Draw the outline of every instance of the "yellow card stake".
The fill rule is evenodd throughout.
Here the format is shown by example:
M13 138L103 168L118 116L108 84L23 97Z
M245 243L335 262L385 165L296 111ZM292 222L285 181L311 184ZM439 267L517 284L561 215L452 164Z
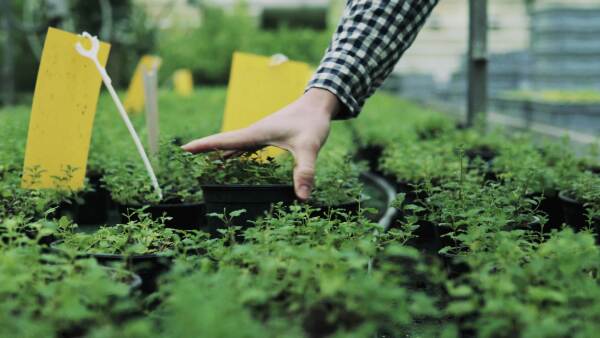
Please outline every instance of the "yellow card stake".
M101 77L94 65L76 51L75 45L79 40L85 48L89 48L89 40L54 28L49 28L45 42L34 93L25 157L22 184L23 188L44 188L79 189L83 187L93 122L101 84ZM108 58L110 45L102 42L98 55L99 62L104 66Z
M176 93L182 96L190 96L193 92L194 87L193 82L193 77L191 71L187 69L181 69L174 72L173 77L174 88Z
M304 63L289 61L276 65L272 65L272 58L237 52L234 53L224 114L222 130L227 131L243 128L276 111L291 103L301 96L312 73L309 65ZM282 152L278 149L271 147L267 150L266 155L274 156Z
M123 104L128 113L138 113L143 111L145 104L143 74L144 69L149 70L154 69L158 71L161 64L161 60L158 56L145 55L140 60L136 68L127 91L125 100Z

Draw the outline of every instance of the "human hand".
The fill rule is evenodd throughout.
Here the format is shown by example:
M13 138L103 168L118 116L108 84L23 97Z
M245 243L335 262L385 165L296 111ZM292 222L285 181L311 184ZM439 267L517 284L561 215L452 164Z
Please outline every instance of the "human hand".
M181 147L186 151L197 153L218 150L248 150L270 145L288 150L294 156L295 164L293 177L295 191L298 198L306 201L310 196L314 183L316 161L319 151L325 142L329 133L331 119L338 113L342 106L337 97L326 89L312 88L293 103L245 128L239 130L221 133L192 141Z

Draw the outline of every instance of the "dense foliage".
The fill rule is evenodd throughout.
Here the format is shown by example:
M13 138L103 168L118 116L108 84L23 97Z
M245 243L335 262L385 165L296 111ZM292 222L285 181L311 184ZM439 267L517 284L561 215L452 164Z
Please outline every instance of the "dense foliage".
M0 111L0 130L5 136L0 144L0 337L389 337L593 337L600 328L598 323L600 294L598 237L600 196L596 156L578 157L569 152L568 141L536 143L530 135L457 129L452 119L380 93L356 121L335 123L328 142L320 154L313 203L274 208L250 228L236 226L240 211L223 215L230 224L215 235L196 230L177 230L164 227L166 219L138 212L125 220L92 227L75 224L59 211L80 198L81 192L28 191L20 188L27 117L25 107ZM220 154L194 156L181 151L177 145L219 130L225 92L219 88L203 88L188 99L161 92L161 135L164 140L158 155L152 158L165 193L165 202L202 201L201 184L239 184L291 183L293 162L290 156L258 162L254 154L227 158ZM125 128L107 98L102 96L94 129L88 172L99 174L115 201L150 206L157 202ZM365 145L384 149L372 168L386 176L399 192L394 204L399 212L388 230L369 218L369 209L355 213L315 213L315 205L334 205L368 198L359 174L368 168L353 156ZM151 288L137 285L129 270L142 273L135 259L155 256L168 257L167 265ZM585 216L583 226L574 226L566 216L556 220L560 191L568 195ZM146 134L143 116L132 116L134 124L144 138ZM102 259L106 255L123 259L110 264Z
M201 5L202 23L199 27L186 29L176 28L160 31L158 42L158 52L165 61L160 74L169 77L177 68L190 68L193 72L195 79L203 83L222 84L227 83L233 52L237 51L254 53L262 55L270 55L281 53L287 56L291 59L316 64L320 61L331 38L331 33L327 31L317 31L306 28L293 28L283 27L273 30L261 30L258 21L249 14L249 10L246 5L240 3L231 11L226 11L222 8L206 4Z

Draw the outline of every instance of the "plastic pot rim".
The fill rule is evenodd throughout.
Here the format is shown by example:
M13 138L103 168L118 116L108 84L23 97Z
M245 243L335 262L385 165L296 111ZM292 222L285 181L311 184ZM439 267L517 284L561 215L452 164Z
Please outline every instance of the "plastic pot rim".
M145 204L138 204L122 203L118 203L119 208L120 207L140 209L145 207L148 208L162 208L185 207L196 207L203 206L205 205L205 201L201 201L203 202L193 202L177 203L173 203Z

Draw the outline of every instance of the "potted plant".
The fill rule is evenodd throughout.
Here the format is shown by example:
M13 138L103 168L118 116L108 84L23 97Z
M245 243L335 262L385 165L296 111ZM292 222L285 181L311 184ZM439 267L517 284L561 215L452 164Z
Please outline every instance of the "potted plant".
M535 147L530 137L521 137L514 139L502 146L501 154L493 161L493 170L504 184L512 185L516 191L522 192L525 198L535 201L537 210L543 212L547 219L546 231L560 228L564 220L561 204L558 193L564 183L570 181L569 177L575 169L573 159L567 155L559 155L564 149L544 147L542 152Z
M378 145L369 144L360 147L357 149L355 157L360 161L366 161L368 165L369 170L375 173L380 173L379 166L379 162L384 150L384 146Z
M92 257L102 264L111 264L115 262L124 262L128 268L140 275L143 281L142 290L148 294L156 289L156 278L168 269L174 256L181 254L202 254L201 246L207 235L197 231L187 231L165 228L161 221L155 221L147 214L139 212L136 216L137 221L131 221L127 223L101 227L94 233L77 232L77 225L70 223L59 224L57 235L59 239L51 245L55 250L67 252L76 257Z
M449 178L457 175L460 171L462 163L461 156L456 154L455 145L444 138L439 138L417 142L408 140L402 141L398 141L385 149L380 165L381 169L386 176L395 183L398 192L402 192L406 194L406 198L409 203L425 197L421 194L423 191L422 187L427 184L434 185L438 185Z
M321 153L317 165L317 171L315 179L315 187L309 203L320 210L319 214L323 216L331 214L332 211L336 210L345 214L356 214L359 210L361 204L367 197L363 195L363 185L360 179L361 172L365 171L366 167L365 163L352 161L352 157L344 152L336 151L326 151Z
M535 202L527 198L523 192L527 188L514 184L502 184L495 182L485 182L482 176L474 172L467 172L456 180L447 182L443 185L432 190L425 205L428 210L427 214L427 220L436 225L440 256L453 275L461 275L466 271L456 264L475 251L483 250L486 245L494 245L493 240L499 233L519 229L529 225L536 226L536 228L525 228L530 232L539 230L540 226L533 223L540 222L543 226L543 217L539 217Z
M156 219L166 215L165 226L182 230L200 229L204 225L205 219L205 210L202 191L196 175L203 169L197 167L198 163L193 155L185 152L170 142L163 143L157 158L156 175L162 190L163 196L162 200L159 199L143 167L139 164L114 162L110 164L103 179L106 186L117 203L122 223L132 216L136 215L135 211L142 209Z
M296 199L294 189L291 183L291 172L271 157L263 159L260 152L242 154L242 156L225 158L219 154L216 158L196 157L199 163L197 166L202 168L202 173L199 178L205 198L207 219L207 229L213 233L219 228L226 226L224 219L215 216L216 214L227 215L234 211L245 210L237 215L235 225L245 227L252 226L251 222L261 216L271 208L272 204L279 202L289 205Z
M0 243L7 247L12 247L35 244L45 246L50 244L56 240L57 221L56 222L44 219L31 221L18 215L8 218L0 219ZM60 222L68 222L67 218L63 218L57 222Z
M486 133L479 131L480 128L476 127L475 129L461 131L450 135L450 142L454 143L457 147L464 149L464 155L468 159L468 163L472 166L474 165L476 160L481 161L489 167L494 159L501 152L501 147L506 141L506 137L499 129L492 132Z
M428 140L437 138L447 133L454 131L456 128L452 120L447 117L442 115L438 116L432 116L421 122L416 124L416 132L419 140Z
M295 205L285 209L278 209L257 221L255 227L244 230L244 242L226 242L227 246L220 245L209 253L218 263L200 269L192 267L178 270L181 279L172 274L168 276L174 283L166 285L168 296L162 304L170 310L169 320L179 321L183 303L196 304L199 319L207 312L221 311L212 309L219 298L227 300L226 305L230 312L242 315L239 309L247 309L250 313L242 317L244 326L249 315L259 321L255 326L268 325L283 321L290 330L302 329L299 336L322 337L356 331L359 336L373 336L377 333L388 332L400 335L413 318L430 318L436 316L429 302L436 302L434 292L411 292L409 287L415 284L412 276L430 274L430 266L424 264L416 250L402 246L404 235L394 231L382 233L378 225L360 217L349 220L330 220L311 216L310 205ZM204 331L193 322L193 329L187 333ZM181 325L167 324L177 332L181 332ZM405 310L396 311L400 305ZM372 258L372 269L368 267ZM206 301L198 303L198 298Z
M67 171L64 177L56 177L57 183L57 189L30 190L21 188L21 169L14 169L5 171L0 182L0 222L4 219L18 216L26 220L36 220L48 218L59 218L65 211L69 209L75 194L68 188L60 185L68 175ZM33 168L27 168L23 174L25 180L31 183L35 183L40 177L42 169L37 167Z
M137 304L129 296L140 288L141 281L140 277L119 267L101 267L94 259L75 259L42 251L42 247L33 245L8 248L0 246L0 297L2 304L0 311L3 326L1 330L3 336L12 337L22 337L31 335L43 337L81 337L92 331L109 323L125 319L139 311Z
M559 197L562 203L563 210L565 217L565 221L576 229L581 229L588 226L593 227L597 234L600 234L600 177L588 171L582 173L564 190L559 193Z
M81 191L75 194L73 205L73 219L77 224L88 225L95 225L104 224L108 221L109 213L112 202L111 197L109 192L102 183L102 181L104 174L102 171L87 171L85 183L85 188Z
M592 235L586 232L575 233L571 228L551 233L544 241L529 241L516 232L502 232L488 241L484 247L469 257L469 261L473 268L473 273L466 275L463 279L449 283L449 300L444 310L447 316L458 317L471 317L471 320L458 323L462 329L468 329L472 336L494 336L498 334L504 336L518 336L526 332L532 332L536 335L545 336L569 336L576 332L594 332L596 325L587 320L580 323L572 323L568 318L578 318L597 313L595 306L599 298L597 279L591 271L598 271L599 252ZM524 317L524 311L533 315Z

